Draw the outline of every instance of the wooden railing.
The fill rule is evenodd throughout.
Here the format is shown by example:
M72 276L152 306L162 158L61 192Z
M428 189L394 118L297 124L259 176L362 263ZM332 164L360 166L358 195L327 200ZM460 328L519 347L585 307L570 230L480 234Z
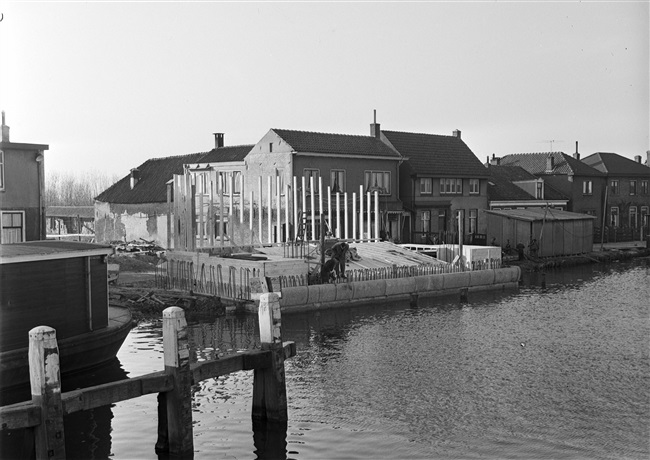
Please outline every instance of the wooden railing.
M288 418L284 365L284 360L296 355L294 342L282 342L279 298L277 293L260 294L259 320L261 349L191 364L184 311L177 306L163 310L164 371L149 374L124 380L61 393L59 356L55 330L44 325L30 330L29 361L32 400L0 408L0 430L24 428L34 429L36 459L66 459L63 417L72 413L95 408L153 393L158 393L158 437L155 447L156 452L177 455L185 455L193 453L192 410L191 386L199 381L243 370L254 370L252 417L254 423L273 422L286 422Z

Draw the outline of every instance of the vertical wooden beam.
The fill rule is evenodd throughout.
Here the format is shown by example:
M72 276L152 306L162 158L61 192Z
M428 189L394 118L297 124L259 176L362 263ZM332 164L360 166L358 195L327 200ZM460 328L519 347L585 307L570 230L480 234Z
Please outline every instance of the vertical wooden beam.
M273 199L272 188L272 176L269 175L267 185L267 233L268 231L267 239L267 243L273 243L272 226L272 203Z
M240 224L244 224L244 207L245 203L244 196L245 198L244 181L243 174L241 173L240 172L239 177L240 187L239 185L240 191L239 195L240 197L239 209L240 215Z
M336 195L336 238L341 238L341 223L340 202L340 192L337 191L335 197Z
M363 192L363 185L360 185L359 189L359 239L362 240L364 235L364 208L363 197L364 199Z
M331 192L331 186L328 186L327 189L328 214L328 220L330 231L332 234L333 237L334 235L334 227L332 219L332 213Z
M278 293L262 293L260 297L260 305L258 310L261 347L263 351L270 351L270 366L254 370L254 380L252 414L253 420L262 421L260 420L283 422L288 421L284 360L284 353L282 345L281 328L281 320L279 298Z
M301 209L302 209L301 225L303 224L302 223L306 222L306 179L304 175L303 175L301 179L302 179L302 192L301 190L302 205ZM306 229L303 229L304 233L303 235L303 239L307 239L306 236Z
M293 225L294 229L293 234L293 238L295 241L298 230L299 223L298 222L298 197L297 180L296 176L293 176L293 183L292 181L293 188L292 190L293 194L292 198L293 198L292 206L293 214Z
M166 244L166 249L171 249L172 235L172 213L173 215L172 200L173 182L166 184L167 200L167 218L166 229L167 233Z
M174 383L174 388L166 393L164 398L160 398L166 405L166 420L168 440L168 453L178 455L193 453L192 404L191 386L192 380L192 374L190 369L189 350L187 335L187 325L183 310L178 307L169 307L163 311L163 339L165 372L170 375ZM159 426L163 421L159 419Z
M319 174L318 183L318 187L319 203L319 207L318 209L319 215L322 215L324 211L323 210L323 185L322 178Z
M356 192L353 192L352 197L352 239L356 239L357 237L357 207L356 202L357 204Z
M348 219L349 219L348 214L348 196L347 192L344 192L343 196L344 202L344 239L348 239L349 234L348 233L348 228L349 224Z
M369 241L370 240L372 239L372 215L371 210L372 212L371 201L371 193L367 191L366 195L367 203L367 214L368 220L366 226Z
M251 245L253 245L253 231L254 209L254 193L251 185L251 189L249 192L249 229L251 237Z
M311 225L311 231L310 240L316 240L316 234L315 229L316 231L315 220L315 190L314 177L310 175L310 203Z
M224 190L224 179L223 174L219 173L218 176L218 190L220 207L219 212L219 227L220 245L221 253L223 256L224 242L224 198L223 194Z
M258 232L259 232L258 236L260 243L263 244L263 238L262 234L263 226L263 182L262 176L259 176L258 179L259 201L258 226Z
M290 238L290 218L289 197L289 188L288 184L285 183L285 241L288 242Z
M229 202L229 210L228 214L229 218L229 223L231 223L234 217L234 210L233 212L234 206L234 171L233 173L232 171L228 173L228 178L230 191ZM231 230L231 233L233 233L233 230ZM231 229L233 228L231 224Z
M29 331L29 343L28 358L29 362L32 403L41 408L41 423L34 428L36 459L66 459L61 391L59 353L56 338L56 332L53 328L45 326L39 326Z
M205 217L204 214L204 198L206 179L205 173L201 172L196 175L199 183L198 186L195 186L195 190L199 191L198 229L197 233L199 242L198 247L202 249L205 235L204 230Z
M375 215L375 222L374 224L375 228L374 233L375 241L379 241L379 228L380 224L379 205L379 193L376 189L374 193Z
M215 185L216 173L212 170L209 177L210 197L209 201L208 226L209 233L210 237L210 247L214 248L215 242L215 218L214 205Z
M282 238L282 220L281 216L282 214L281 210L282 206L280 183L280 177L276 174L276 206L277 210L276 215L276 242L281 242Z

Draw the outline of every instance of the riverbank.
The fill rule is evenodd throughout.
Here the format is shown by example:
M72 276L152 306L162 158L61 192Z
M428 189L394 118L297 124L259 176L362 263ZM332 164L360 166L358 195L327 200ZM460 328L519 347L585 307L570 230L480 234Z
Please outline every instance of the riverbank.
M586 254L540 258L530 257L526 255L524 260L518 260L517 256L506 256L503 260L503 266L519 266L523 272L538 272L578 265L582 265L596 263L614 263L640 257L650 257L650 248L646 247L645 242L623 242L621 243L612 243L598 244L594 245L592 252Z

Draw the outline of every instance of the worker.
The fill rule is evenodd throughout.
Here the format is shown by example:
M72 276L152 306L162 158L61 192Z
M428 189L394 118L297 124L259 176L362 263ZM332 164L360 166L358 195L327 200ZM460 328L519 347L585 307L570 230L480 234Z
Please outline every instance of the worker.
M346 255L349 248L348 244L344 242L339 242L331 247L332 253L332 259L336 259L338 263L335 266L335 270L338 278L345 279L347 278L345 274L345 267Z
M321 284L328 284L333 277L334 277L332 272L339 263L338 259L334 258L331 258L322 265L320 275Z

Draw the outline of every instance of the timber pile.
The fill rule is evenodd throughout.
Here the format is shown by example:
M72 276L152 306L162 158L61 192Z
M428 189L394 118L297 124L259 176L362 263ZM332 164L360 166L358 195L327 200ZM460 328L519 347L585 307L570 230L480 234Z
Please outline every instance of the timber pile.
M155 289L143 287L135 287L115 286L111 285L109 289L109 304L129 308L134 319L139 322L153 317L159 318L163 309L173 306L178 306L189 312L201 312L217 314L224 314L226 308L219 297L198 293L187 293L182 291Z

